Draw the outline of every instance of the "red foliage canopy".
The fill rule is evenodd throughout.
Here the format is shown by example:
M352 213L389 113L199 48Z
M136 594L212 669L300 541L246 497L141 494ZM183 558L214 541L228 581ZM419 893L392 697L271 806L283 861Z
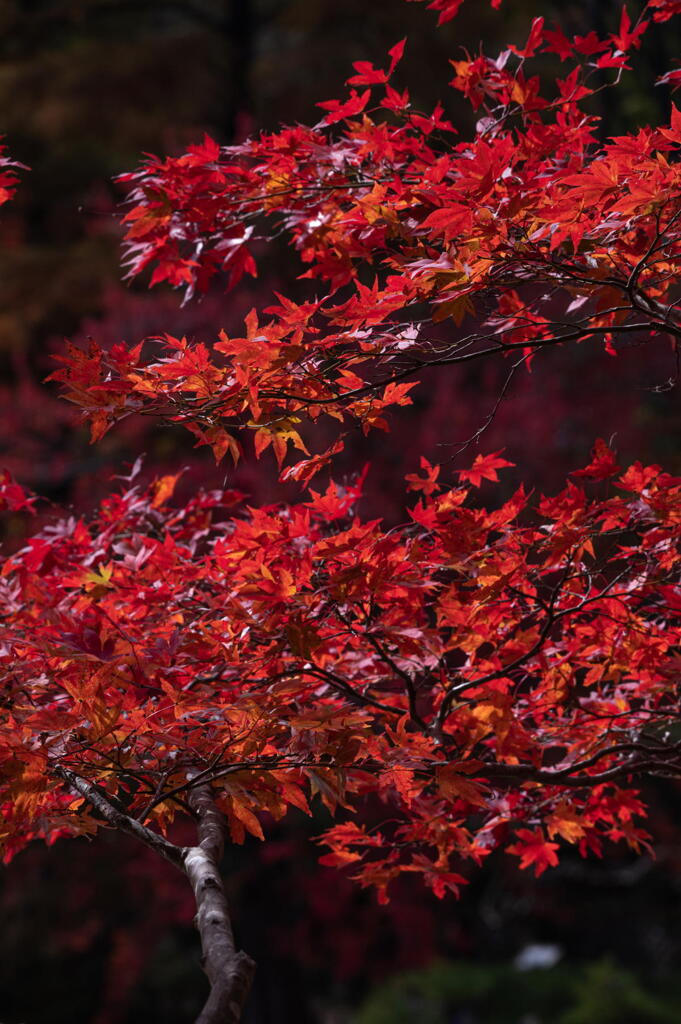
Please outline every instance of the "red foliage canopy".
M184 424L219 457L241 451L233 427L253 432L256 455L271 444L281 464L290 445L308 454L297 424L324 416L386 430L385 409L410 402L409 391L425 368L467 363L497 356L508 361L509 373L550 347L585 342L603 344L613 355L622 344L679 337L673 315L679 248L681 114L673 107L670 125L595 145L597 119L584 112L594 75L610 74L616 84L649 21L632 25L624 9L618 32L601 41L594 35L569 39L536 18L524 48L510 47L499 56L453 61L453 85L480 114L474 138L461 141L439 106L431 114L414 110L407 91L398 91L388 82L402 55L403 42L392 48L387 72L358 61L348 99L323 103L327 115L313 128L294 126L223 149L208 138L176 159L150 157L141 169L120 179L131 187L131 207L126 216L129 274L154 266L151 285L167 280L190 296L220 274L232 288L244 273L255 274L257 242L286 232L306 268L302 276L320 280L325 293L301 304L279 296L279 304L247 317L243 338L220 337L211 348L166 335L131 348L67 352L55 377L66 385L65 394L88 412L95 440L117 419L140 410ZM527 77L528 61L540 53L557 53L575 67L543 97L538 76ZM339 448L284 471L284 478L309 479ZM670 15L671 7L657 4L654 16Z
M449 490L414 474L410 486L423 495L411 511L412 525L386 533L378 522L347 517L359 494L335 485L296 506L229 512L240 496L232 492L204 492L178 508L170 501L176 477L161 478L145 491L132 480L88 521L70 519L39 533L3 566L2 595L5 619L1 660L6 679L1 744L6 791L6 848L9 856L36 834L47 838L94 829L91 807L64 788L64 770L92 780L137 819L165 831L195 778L212 780L235 842L247 831L262 838L261 811L279 819L290 805L307 810L307 796L317 793L330 810L356 811L371 793L392 805L391 825L370 833L350 819L326 831L327 863L354 864L361 882L384 888L401 870L418 871L439 895L464 880L452 872L452 860L481 858L501 843L542 869L555 858L549 836L600 854L602 838L623 839L636 848L647 838L631 821L644 808L626 782L641 773L674 772L681 766L681 747L664 739L666 726L679 714L677 671L681 624L681 589L678 585L681 483L653 467L634 466L620 476L604 444L582 475L615 477L616 495L591 501L573 482L558 496L530 503L522 490L492 512L471 505L471 491L498 458L459 474L473 482Z

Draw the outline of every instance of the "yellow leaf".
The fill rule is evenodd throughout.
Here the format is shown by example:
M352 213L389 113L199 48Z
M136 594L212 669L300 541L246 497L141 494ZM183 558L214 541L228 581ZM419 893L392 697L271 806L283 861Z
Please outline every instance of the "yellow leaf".
M171 497L174 491L175 485L181 473L173 475L166 475L156 480L153 485L153 493L152 508L159 508L163 503Z
M247 831L260 840L264 840L264 835L259 821L256 815L248 808L243 804L234 798L232 798L231 807L232 813L243 824Z
M85 573L83 580L83 585L86 591L91 591L96 588L109 588L112 586L111 581L114 567L112 561L104 565L99 566L97 570L91 570Z
M585 836L586 832L583 822L583 818L577 814L566 800L558 804L553 812L547 819L547 827L549 835L552 838L557 834L570 843L576 843Z

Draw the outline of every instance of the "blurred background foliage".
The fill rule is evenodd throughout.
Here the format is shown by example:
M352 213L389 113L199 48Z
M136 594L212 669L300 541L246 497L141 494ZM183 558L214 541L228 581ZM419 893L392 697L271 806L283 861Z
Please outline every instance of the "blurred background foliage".
M260 277L226 296L217 288L198 303L181 308L175 293L121 281L119 221L122 197L112 178L138 164L144 152L176 154L207 131L224 144L285 122L318 120L317 101L340 96L354 59L383 63L387 49L406 34L410 40L397 82L409 86L415 105L430 109L439 98L464 137L473 127L471 113L448 86L450 58L524 41L532 15L556 16L569 32L603 31L619 22L619 0L507 0L497 14L485 3L465 3L458 18L438 31L433 12L401 0L14 0L0 4L0 125L13 156L31 167L0 221L0 460L26 485L69 509L87 508L126 461L145 450L148 473L186 463L185 489L225 478L261 503L281 497L272 464L245 462L234 472L187 448L184 433L131 419L93 449L71 410L43 382L64 339L132 342L163 330L209 342L220 328L236 332L249 307L267 305L273 289L303 295L296 258L280 244L261 254ZM660 838L657 860L565 861L539 881L492 856L456 902L441 903L404 879L385 908L337 872L319 866L311 839L322 823L296 817L273 828L269 842L230 850L225 864L241 944L260 964L246 1024L302 1024L656 1024L681 1020L681 846L679 793L671 784L654 791L651 830ZM124 839L104 832L94 840L32 847L0 874L0 1019L3 1024L122 1024L143 1021L182 1024L198 1011L203 992L190 895L174 870ZM631 347L614 363L604 352L583 346L535 359L532 373L519 376L479 444L486 450L502 448L521 468L507 479L551 490L583 459L596 436L614 437L623 459L658 459L671 471L681 472L680 419L674 353ZM415 470L420 453L448 464L490 413L503 382L505 367L490 365L428 377L414 392L415 404L395 417L391 434L353 440L340 473L371 462L363 512L395 522L403 516L403 475ZM677 64L681 38L674 20L651 34L619 88L595 99L605 137L668 118L670 93L653 79ZM554 949L554 966L521 971L523 950ZM27 525L18 515L6 527L5 543L19 544ZM540 68L549 80L561 67L546 59Z
M376 989L356 1018L356 1024L409 1024L417 1020L422 1024L444 1024L465 1019L485 1024L505 1024L512 1020L531 1020L537 1024L589 1024L595 1021L605 1024L674 1024L681 1018L681 986L663 993L646 990L632 973L617 967L606 959L586 966L525 970L504 966L471 965L458 962L437 964L419 972L410 972Z

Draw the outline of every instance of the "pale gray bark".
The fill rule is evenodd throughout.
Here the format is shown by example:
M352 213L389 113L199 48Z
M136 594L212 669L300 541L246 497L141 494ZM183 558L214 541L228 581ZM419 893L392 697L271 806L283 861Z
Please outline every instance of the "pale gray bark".
M197 909L195 921L201 939L203 954L203 966L211 986L210 995L195 1024L238 1024L255 973L255 963L243 952L236 948L227 901L219 868L222 856L225 832L225 821L216 804L209 784L202 784L191 789L188 796L189 802L198 819L198 845L187 849L184 855L184 866L194 890Z
M110 826L133 836L175 865L187 875L194 891L197 910L195 921L202 945L202 964L210 984L209 996L195 1024L239 1024L255 971L255 964L248 955L236 948L227 901L220 872L226 826L225 819L216 806L210 783L197 784L188 789L188 801L197 819L197 845L186 847L177 846L129 815L110 794L68 769L57 767L54 773L66 782L71 789L85 798Z

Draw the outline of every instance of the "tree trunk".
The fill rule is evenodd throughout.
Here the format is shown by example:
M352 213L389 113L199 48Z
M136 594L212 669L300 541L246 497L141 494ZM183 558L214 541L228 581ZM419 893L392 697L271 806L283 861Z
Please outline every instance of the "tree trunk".
M209 785L199 785L189 790L189 802L198 819L198 845L186 849L184 855L184 867L194 890L197 909L195 922L200 935L203 955L202 964L211 985L210 995L195 1024L238 1024L250 988L256 965L245 953L237 950L232 929L228 906L220 871L225 831L225 820L217 808Z
M255 963L243 952L236 949L228 905L220 872L220 864L223 852L226 823L216 804L209 784L199 784L188 789L188 801L197 819L198 844L191 847L179 847L132 818L122 806L115 804L113 796L59 764L53 772L88 801L110 826L133 836L185 872L193 888L197 909L195 921L202 944L202 965L209 979L211 990L207 1001L195 1024L239 1024L255 970Z

